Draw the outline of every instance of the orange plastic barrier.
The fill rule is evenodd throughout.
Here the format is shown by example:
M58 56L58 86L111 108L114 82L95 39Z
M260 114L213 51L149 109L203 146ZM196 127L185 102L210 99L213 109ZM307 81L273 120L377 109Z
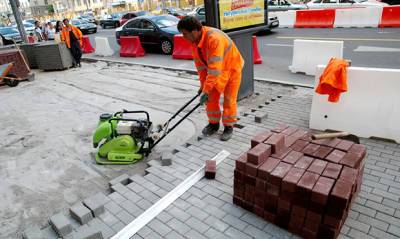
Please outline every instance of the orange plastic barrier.
M335 9L320 9L316 10L300 10L296 11L296 20L294 26L296 28L333 28L334 23L335 19Z
M180 34L174 36L174 40L172 58L175 59L183 59L192 60L193 58L191 46L190 42L189 42L183 38L184 37Z
M120 51L120 56L123 57L137 57L144 56L145 54L145 52L140 42L140 41L139 37L135 36L131 36L127 37L121 37L120 40L120 46L121 44Z
M256 36L253 36L253 63L256 64L262 64L262 59L259 52L258 47L257 39Z
M93 53L95 50L92 46L91 44L88 36L84 36L82 40L82 49L83 53Z
M392 6L388 7L384 7L383 9L381 18L380 22L379 27L400 27L400 6Z

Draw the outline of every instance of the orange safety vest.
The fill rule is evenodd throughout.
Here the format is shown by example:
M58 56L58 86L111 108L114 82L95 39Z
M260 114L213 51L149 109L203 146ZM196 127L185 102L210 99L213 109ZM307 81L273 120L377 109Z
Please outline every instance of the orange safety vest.
M348 61L341 59L331 58L323 73L319 79L319 83L315 91L320 94L329 94L328 101L331 102L339 102L340 94L347 91L347 73Z
M68 48L71 48L70 41L70 37L69 32L67 27L63 27L61 34L61 40L65 42ZM79 40L80 44L81 48L82 46L82 39L83 35L81 31L76 27L72 25L70 25L71 28L73 33L78 40Z
M202 34L199 44L192 44L192 49L194 60L199 76L203 92L208 93L209 94L214 87L218 92L222 93L229 79L230 71L236 71L241 72L244 64L244 61L239 51L233 41L225 33L218 29L204 26L202 28Z

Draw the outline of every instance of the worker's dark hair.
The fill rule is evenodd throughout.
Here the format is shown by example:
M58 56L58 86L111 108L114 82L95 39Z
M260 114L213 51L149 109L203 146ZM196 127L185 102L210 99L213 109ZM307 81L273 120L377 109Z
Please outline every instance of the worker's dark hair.
M67 19L66 17L65 20L64 18L62 22L64 23L65 21L69 21L68 17Z
M191 16L185 16L185 17L181 19L178 23L177 27L179 31L185 30L191 32L194 30L200 31L202 29L202 25L200 21L198 21L195 17Z

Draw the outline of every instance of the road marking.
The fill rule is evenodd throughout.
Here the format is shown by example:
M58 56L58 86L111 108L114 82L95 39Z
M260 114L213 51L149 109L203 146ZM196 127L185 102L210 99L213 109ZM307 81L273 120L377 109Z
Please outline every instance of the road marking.
M271 46L286 47L293 47L293 45L289 44L266 44L264 45Z
M278 37L276 38L285 39L294 39L313 40L333 40L352 41L363 41L388 42L400 42L400 39L374 39L356 38L332 38L314 37Z
M383 47L365 46L358 46L355 50L354 48L354 52L400 52L400 48L389 48Z

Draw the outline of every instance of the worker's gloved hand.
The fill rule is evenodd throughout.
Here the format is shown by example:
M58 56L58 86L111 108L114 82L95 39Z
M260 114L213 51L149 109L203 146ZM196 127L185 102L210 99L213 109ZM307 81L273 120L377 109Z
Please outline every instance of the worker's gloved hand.
M200 104L202 105L207 102L209 97L207 93L202 93L200 97Z
M202 88L200 87L197 93L198 93L199 96L202 92Z

